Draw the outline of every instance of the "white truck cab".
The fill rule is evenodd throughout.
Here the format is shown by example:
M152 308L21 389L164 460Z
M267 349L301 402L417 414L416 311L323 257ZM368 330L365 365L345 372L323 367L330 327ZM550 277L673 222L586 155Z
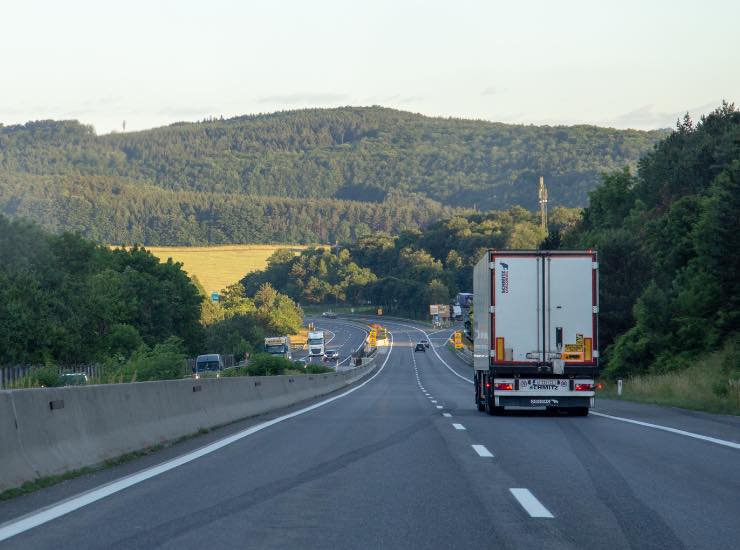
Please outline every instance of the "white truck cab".
M323 357L325 350L325 340L323 331L308 331L307 342L309 353L309 357Z

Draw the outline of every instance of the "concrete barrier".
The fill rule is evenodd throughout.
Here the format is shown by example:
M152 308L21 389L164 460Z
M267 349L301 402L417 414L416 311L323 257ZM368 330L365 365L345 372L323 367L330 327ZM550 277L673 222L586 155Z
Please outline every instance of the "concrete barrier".
M242 377L194 380L190 379L122 384L15 390L0 390L0 491L17 486L26 481L98 464L125 454L170 441L207 429L298 403L339 389L360 379L373 370L375 363L371 361L360 367L342 372L261 377Z

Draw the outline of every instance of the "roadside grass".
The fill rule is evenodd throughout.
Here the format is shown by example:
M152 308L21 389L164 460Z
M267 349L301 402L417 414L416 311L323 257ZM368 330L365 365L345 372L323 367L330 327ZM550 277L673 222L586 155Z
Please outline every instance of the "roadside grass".
M266 268L268 258L279 249L289 249L297 253L309 246L284 244L282 245L232 245L201 247L145 247L153 254L165 263L170 256L174 261L183 263L183 269L190 275L195 275L209 295L213 291L220 291L228 286L237 282L248 273Z
M723 414L740 415L740 373L723 367L727 364L728 354L733 350L724 350L710 355L699 361L695 365L684 370L666 373L636 376L623 381L623 390L621 398L617 396L617 382L609 380L603 382L605 386L599 395L606 398L657 404L713 413Z

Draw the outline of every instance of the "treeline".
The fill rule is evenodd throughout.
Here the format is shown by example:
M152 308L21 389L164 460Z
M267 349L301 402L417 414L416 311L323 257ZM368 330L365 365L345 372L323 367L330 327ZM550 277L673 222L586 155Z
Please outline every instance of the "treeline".
M267 283L299 302L308 304L335 303L363 304L368 303L383 306L387 312L423 317L430 303L446 303L460 291L472 291L472 268L485 248L536 248L545 237L539 225L538 216L517 206L506 211L472 214L457 216L431 224L425 231L409 230L397 236L378 234L362 238L356 243L332 249L309 249L296 256L290 250L277 250L269 260L267 269L249 274L241 281L248 294L256 292L262 284ZM553 228L564 229L575 223L580 213L577 209L555 208L552 214Z
M329 199L296 199L166 190L109 176L64 175L48 176L0 172L0 213L10 217L36 220L45 228L54 232L73 231L101 243L159 245L197 245L243 243L347 243L379 231L394 234L406 229L424 227L434 220L448 216L455 211L422 197L404 197L392 192L385 202L369 203Z
M292 300L265 284L248 297L240 284L226 290L221 303L212 304L197 281L191 280L178 263L163 262L141 247L111 249L70 233L49 234L30 222L9 220L0 215L0 365L15 364L49 365L42 380L35 373L30 383L58 384L55 365L98 363L103 366L103 382L176 378L184 376L185 357L205 353L232 353L241 357L261 351L265 335L295 333L301 325L304 313Z
M600 335L609 374L614 376L667 371L693 365L702 354L716 350L727 344L736 348L726 356L728 367L740 372L740 274L740 113L734 106L725 104L695 125L688 117L652 152L642 158L635 175L628 170L611 173L590 196L590 204L576 228L563 236L562 247L593 248L599 250L601 291Z
M0 215L0 363L36 364L54 361L71 364L97 361L120 354L127 355L142 345L152 347L172 337L178 338L188 352L196 352L202 340L200 322L202 296L178 263L162 262L142 248L112 250L72 234L52 235L27 222L8 220Z
M666 132L607 129L590 126L521 126L470 120L434 118L379 107L310 109L195 123L183 123L141 132L96 136L92 128L73 121L40 121L0 128L0 169L14 178L19 174L117 177L170 190L280 197L336 199L382 202L394 191L405 196L419 194L446 205L501 210L515 204L536 208L536 186L539 175L546 177L553 205L585 205L588 191L597 186L601 172L633 166Z

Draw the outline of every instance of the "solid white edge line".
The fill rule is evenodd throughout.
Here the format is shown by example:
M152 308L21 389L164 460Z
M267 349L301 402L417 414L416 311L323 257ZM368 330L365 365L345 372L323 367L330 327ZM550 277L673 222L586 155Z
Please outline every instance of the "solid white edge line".
M391 339L390 349L382 365L374 375L359 385L343 393L293 412L259 424L163 463L117 480L39 510L9 521L0 526L0 542L67 514L137 484L197 459L271 426L314 410L346 396L360 389L373 380L382 372L390 357L393 346L393 335L389 332Z
M483 445L477 444L473 444L472 447L480 457L488 458L492 458L495 456Z
M544 505L526 488L510 488L510 491L519 503L532 518L552 518L554 517Z
M457 423L453 423L452 426L457 430L466 430L466 428L461 424Z
M610 419L641 426L660 430L697 439L728 447L740 450L740 443L733 442L699 434L665 426L653 424L641 421L615 416L598 412L591 410L590 414Z

